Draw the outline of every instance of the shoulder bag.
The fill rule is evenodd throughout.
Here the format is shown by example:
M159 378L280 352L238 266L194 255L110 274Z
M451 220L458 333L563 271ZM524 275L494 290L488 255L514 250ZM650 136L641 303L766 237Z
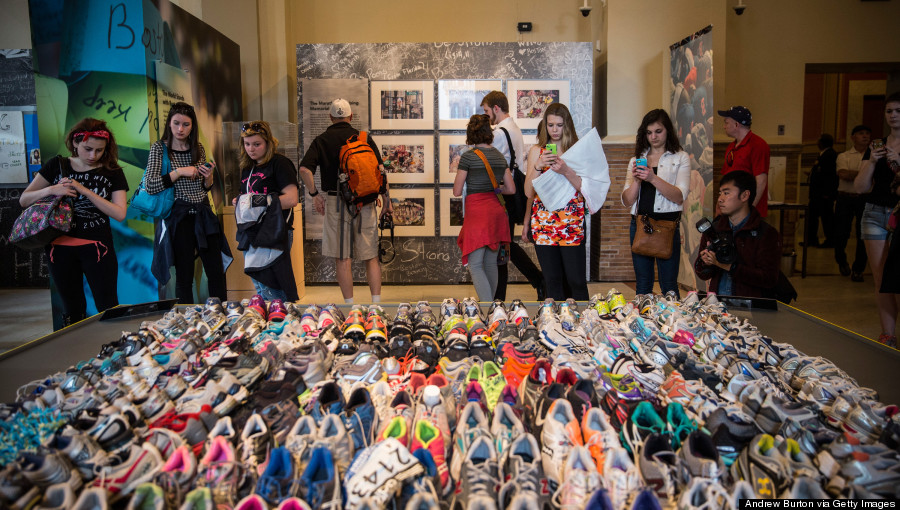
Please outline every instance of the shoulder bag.
M505 134L510 152L510 162L509 167L512 174L516 190L515 194L507 198L506 203L507 210L513 219L515 224L522 224L525 215L525 211L527 204L527 198L524 191L525 187L525 176L520 170L517 163L516 154L509 133L506 128L500 127Z
M632 246L632 252L636 254L666 260L672 256L673 241L675 232L678 222L671 220L656 220L645 214L638 216L638 223L634 240Z
M502 195L496 179L491 167L482 151L478 149L473 149L473 152L481 159L484 164L492 185L494 192L502 206L506 209L506 204ZM508 262L509 248L508 243L500 243L500 248L498 251L498 265L504 265Z
M146 168L141 182L133 194L130 205L139 212L147 216L160 219L166 218L170 213L175 200L174 195L174 186L165 189L159 193L155 194L151 194L146 191L145 183L147 176ZM163 146L163 158L161 168L169 170L171 165L168 155L168 148Z
M72 197L60 196L48 196L39 200L25 209L14 222L8 241L25 250L37 250L42 249L55 239L70 231L72 227L74 212ZM60 168L60 178L66 177L69 173L64 170L61 157L57 156L57 161Z

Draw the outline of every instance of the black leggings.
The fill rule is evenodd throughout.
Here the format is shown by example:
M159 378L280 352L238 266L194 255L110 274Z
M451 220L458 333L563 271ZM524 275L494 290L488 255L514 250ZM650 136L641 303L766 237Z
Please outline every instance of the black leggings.
M575 246L535 245L536 252L543 274L547 292L546 296L558 301L563 301L570 297L580 301L589 299L589 293L586 278L586 248L583 242L582 244ZM567 292L563 286L566 282L571 292Z
M195 262L198 251L207 277L209 296L219 298L223 301L227 298L226 294L224 268L222 258L221 236L219 234L206 236L207 245L205 249L199 248L195 231L196 214L185 214L184 218L177 224L172 240L174 253L174 262L176 274L176 297L180 303L195 303L193 291Z
M51 245L47 247L49 261L49 272L63 303L63 314L67 317L66 323L74 323L86 317L86 301L83 284L84 277L88 281L98 313L119 305L117 293L117 277L118 269L117 258L111 242L106 245L93 244L78 246Z

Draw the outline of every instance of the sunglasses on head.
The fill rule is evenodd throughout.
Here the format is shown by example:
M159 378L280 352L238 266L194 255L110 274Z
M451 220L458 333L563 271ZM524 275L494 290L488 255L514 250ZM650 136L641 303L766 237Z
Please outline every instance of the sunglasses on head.
M184 104L180 104L182 105L177 105L173 106L170 110L175 113L190 113L194 111L194 108L190 105Z
M257 132L266 132L265 126L261 123L257 122L251 123L244 123L241 128L242 132L254 131Z

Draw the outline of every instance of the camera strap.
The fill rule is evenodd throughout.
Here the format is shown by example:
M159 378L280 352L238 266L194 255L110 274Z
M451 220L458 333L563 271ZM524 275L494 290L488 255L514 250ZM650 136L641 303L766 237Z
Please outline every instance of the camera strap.
M390 244L392 256L386 260L388 251L382 247L385 224L385 214L379 220L379 248L378 252L379 262L383 264L390 263L396 255L396 251L394 248L394 223L391 215L388 212L387 219L390 223L389 229L390 233Z

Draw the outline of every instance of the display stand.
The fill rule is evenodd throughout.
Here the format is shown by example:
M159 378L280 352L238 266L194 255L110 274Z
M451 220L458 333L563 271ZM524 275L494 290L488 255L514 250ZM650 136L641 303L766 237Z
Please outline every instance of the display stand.
M779 310L752 309L748 310L731 309L729 313L747 319L765 335L778 342L791 344L809 356L820 356L830 359L862 385L877 390L881 400L887 404L900 403L900 389L896 384L896 369L900 364L900 352L818 318L789 305L779 304ZM100 322L97 315L0 355L0 402L14 401L16 389L25 383L45 377L96 355L102 345L118 338L123 331L133 331L138 329L142 321L159 319L163 312L151 315ZM393 314L397 304L381 304L389 314ZM524 302L531 313L537 310L537 302ZM350 305L340 305L343 312L349 311ZM579 302L579 308L587 305Z

